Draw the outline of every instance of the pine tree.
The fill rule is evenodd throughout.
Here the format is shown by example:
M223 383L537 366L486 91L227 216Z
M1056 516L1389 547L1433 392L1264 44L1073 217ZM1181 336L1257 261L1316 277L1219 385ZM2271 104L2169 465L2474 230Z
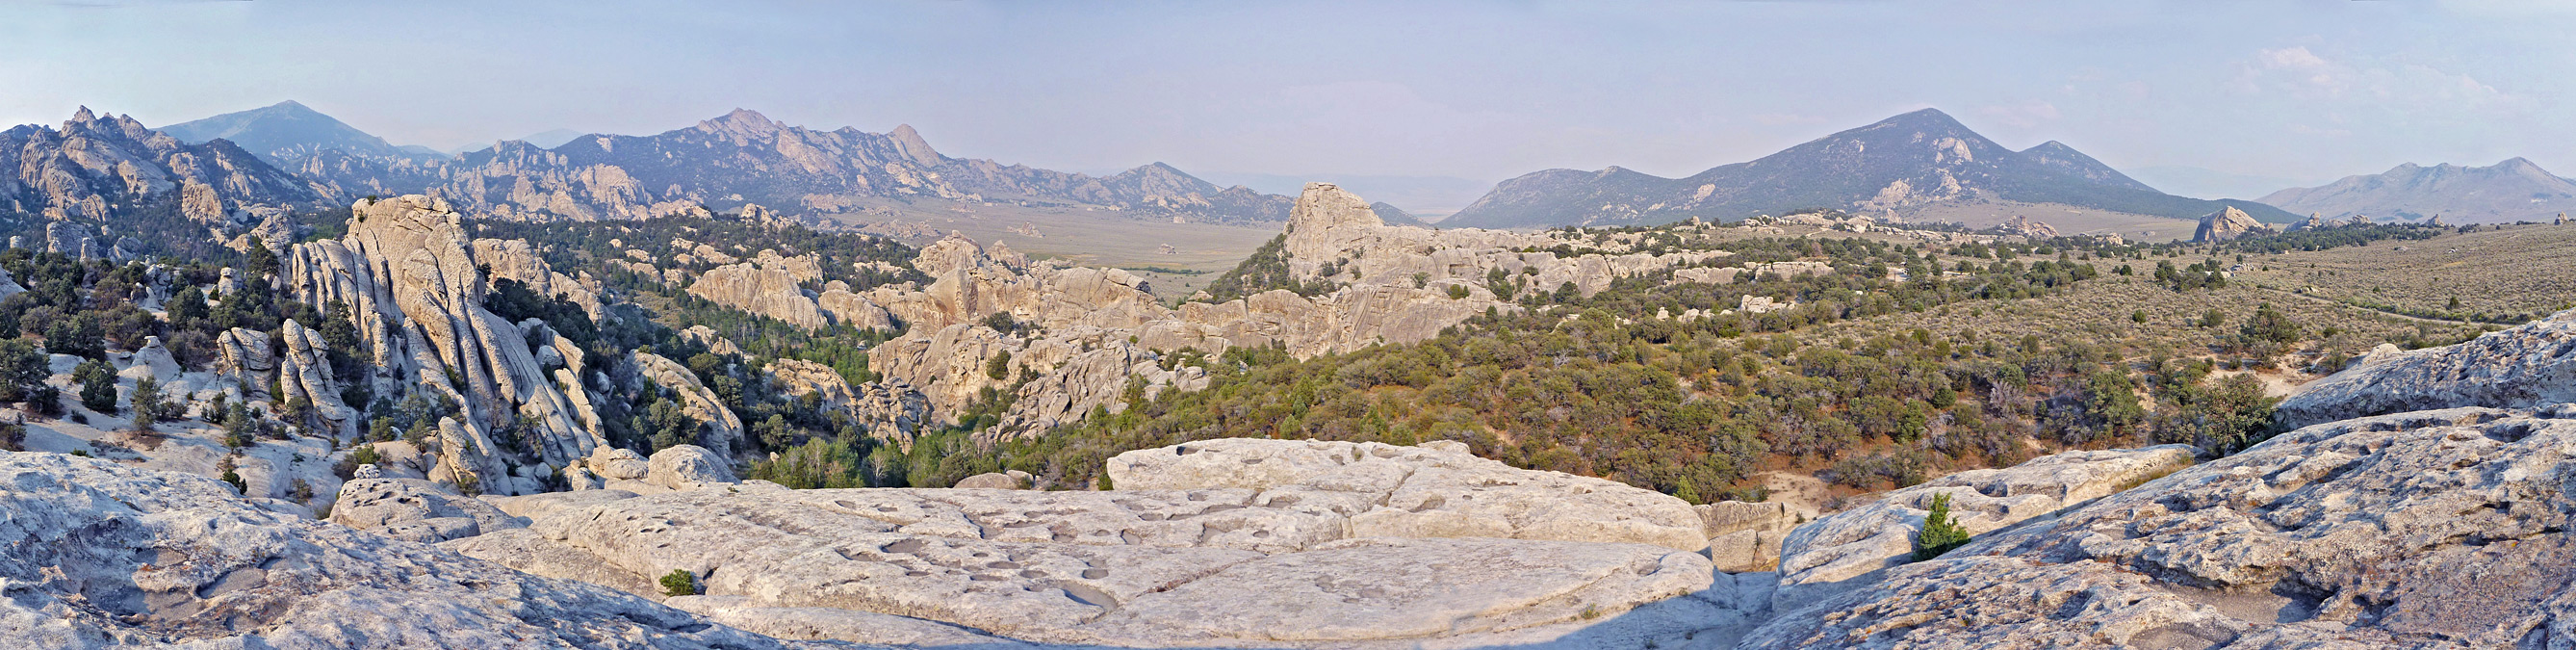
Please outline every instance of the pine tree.
M1935 558L1968 542L1972 536L1957 525L1950 512L1950 499L1947 493L1935 496L1925 520L1924 527L1916 540L1914 560L1919 562Z

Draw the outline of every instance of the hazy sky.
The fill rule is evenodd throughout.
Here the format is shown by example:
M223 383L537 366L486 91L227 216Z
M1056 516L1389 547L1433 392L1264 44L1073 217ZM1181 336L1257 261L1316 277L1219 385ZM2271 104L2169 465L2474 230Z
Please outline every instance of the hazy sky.
M0 2L0 123L57 123L82 104L160 125L293 99L395 142L445 148L559 128L649 135L746 106L793 125L884 131L908 122L945 153L1070 170L1112 170L1158 160L1199 173L1434 175L1491 181L1545 168L1621 166L1670 177L1743 160L1913 108L1938 107L2011 148L2057 138L2122 169L2182 165L2314 183L2406 162L2488 164L2516 155L2576 176L2576 2L2285 1L1953 2L1286 2L330 2Z

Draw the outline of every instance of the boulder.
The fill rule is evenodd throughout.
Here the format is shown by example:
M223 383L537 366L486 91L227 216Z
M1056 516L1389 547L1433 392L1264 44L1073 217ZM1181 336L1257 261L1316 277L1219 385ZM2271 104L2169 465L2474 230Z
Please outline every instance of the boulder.
M854 407L856 398L850 386L838 371L827 365L802 359L782 358L767 363L766 369L773 383L787 396L800 398L807 394L818 394L825 409L846 410Z
M14 648L93 648L140 646L306 649L343 648L573 647L605 649L779 649L798 646L731 628L635 596L582 582L534 576L426 545L266 510L210 477L124 467L112 462L59 454L0 452L0 512L10 513L0 532L0 579L9 585L9 598L0 598L0 635Z
M2164 445L2128 450L2066 452L2034 459L2013 467L1960 472L1880 495L1874 503L1827 515L1793 530L1784 538L1779 558L1780 586L1774 597L1774 606L1784 612L1825 595L1871 582L1884 570L1912 561L1913 542L1936 495L1948 495L1954 522L1972 534L1981 534L2096 499L2191 465L2197 450L2187 445Z
M725 459L703 447L683 444L660 450L651 455L647 462L648 470L643 481L673 490L686 490L715 485L739 483Z
M165 385L179 377L182 369L158 336L146 336L144 344L131 355L128 366L117 374L121 377L137 380L148 377Z
M526 522L482 501L449 493L432 483L419 479L378 478L353 480L343 485L331 513L331 522L414 542L431 543L524 526Z
M1014 490L1026 489L1030 486L1029 482L1033 477L1027 473L1016 470L1012 470L1006 473L985 473L967 477L959 481L951 487L959 489L991 489Z
M650 473L650 464L643 456L632 450L602 445L585 461L589 471L609 480L635 480L642 479Z

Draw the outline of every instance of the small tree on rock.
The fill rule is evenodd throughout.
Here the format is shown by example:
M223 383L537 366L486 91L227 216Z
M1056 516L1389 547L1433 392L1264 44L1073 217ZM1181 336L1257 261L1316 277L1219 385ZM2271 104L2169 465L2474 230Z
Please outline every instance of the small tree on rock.
M1972 535L1957 525L1950 512L1950 494L1942 493L1935 496L1915 545L1914 560L1919 562L1935 558L1968 542Z
M666 596L681 596L696 595L701 592L694 574L684 569L676 569L658 579L660 584Z

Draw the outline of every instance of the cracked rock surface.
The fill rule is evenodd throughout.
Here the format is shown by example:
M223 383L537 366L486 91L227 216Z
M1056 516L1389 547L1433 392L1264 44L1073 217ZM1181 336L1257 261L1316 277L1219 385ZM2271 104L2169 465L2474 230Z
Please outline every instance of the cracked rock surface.
M1128 480L1167 488L1098 492L944 489L789 490L758 481L560 507L528 527L446 542L446 547L537 574L586 580L660 598L654 579L677 568L700 576L706 595L671 599L673 604L741 627L789 636L875 643L924 643L920 639L1118 646L1407 647L1438 640L1467 644L1496 635L1549 641L1581 629L1624 630L1610 639L1677 638L1714 625L1707 616L1656 615L1680 604L1626 617L1640 606L1696 596L1690 608L1732 612L1734 585L1712 596L1713 567L1687 544L1640 543L1638 532L1670 523L1696 538L1702 525L1695 512L1675 498L1603 481L1475 463L1461 449L1230 439L1176 458L1239 469L1275 463L1290 469L1222 475L1150 470L1162 457L1120 457Z

